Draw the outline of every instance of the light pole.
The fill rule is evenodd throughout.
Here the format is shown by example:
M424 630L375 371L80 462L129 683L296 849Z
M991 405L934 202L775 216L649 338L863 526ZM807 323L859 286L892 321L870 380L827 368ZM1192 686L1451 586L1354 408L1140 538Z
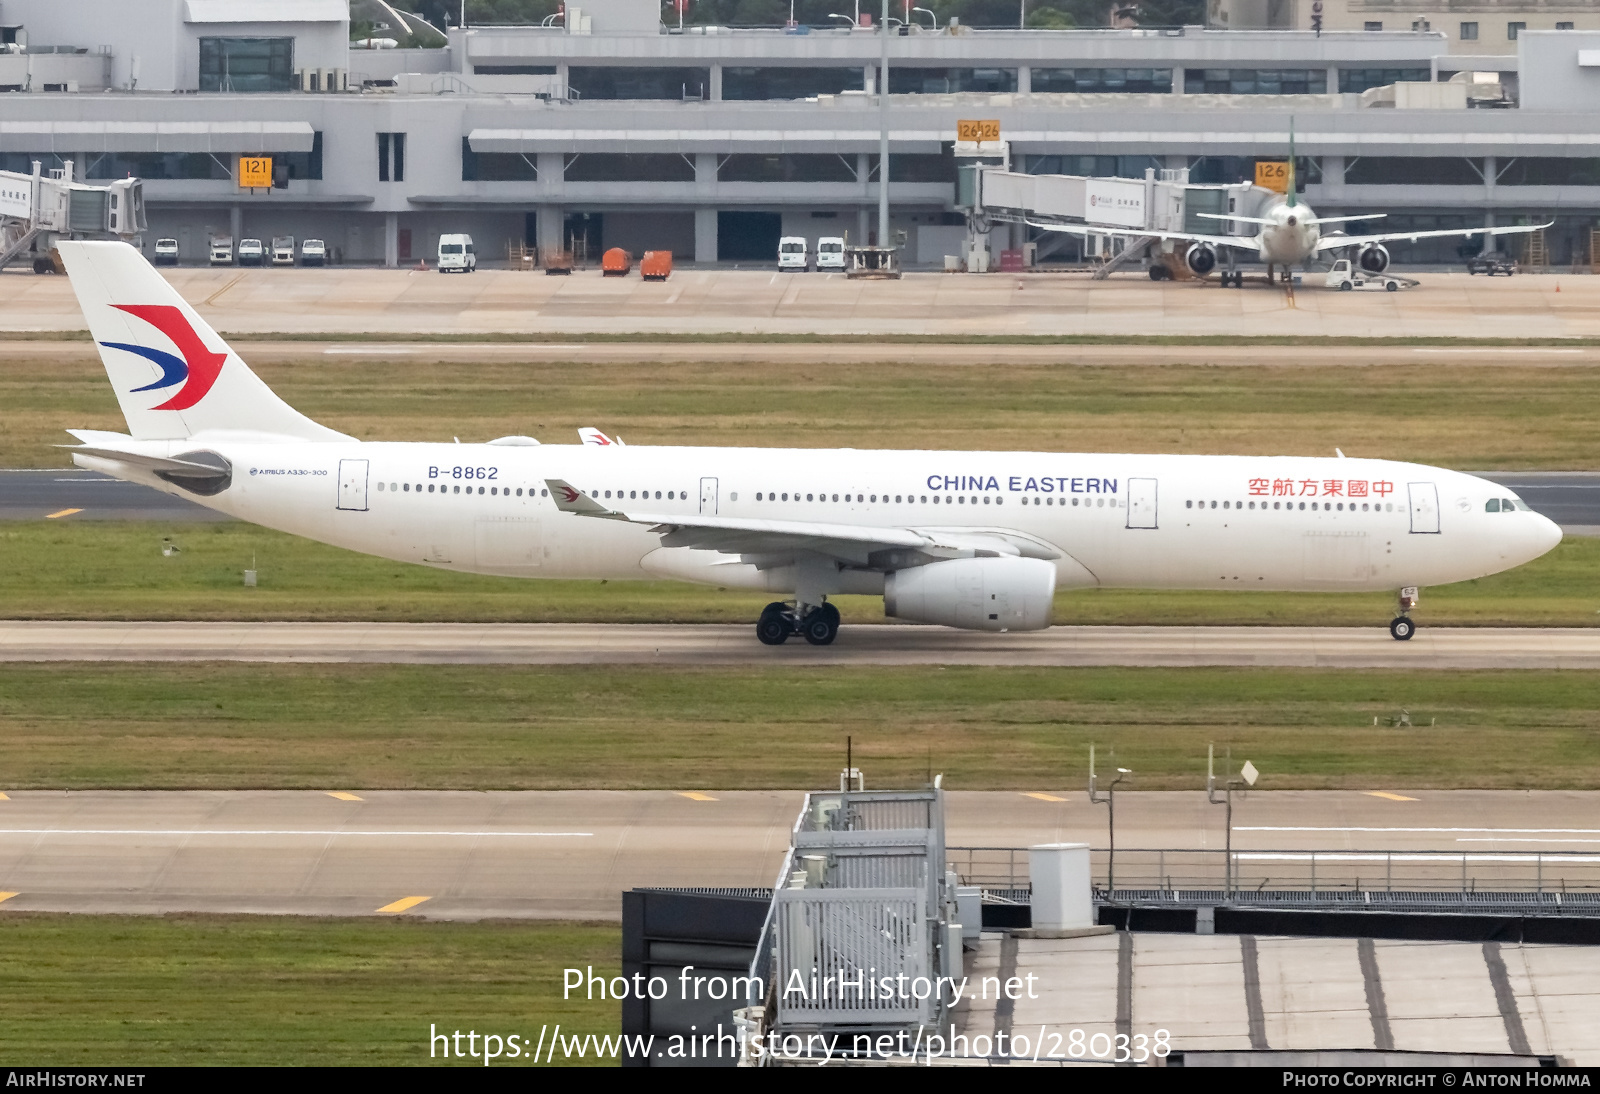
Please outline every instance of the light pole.
M912 13L921 12L929 15L932 24L930 28L934 31L938 31L937 15L929 9L918 6L910 8Z
M849 23L853 26L853 24L850 17L835 13L829 13L827 17L831 19L837 19Z
M888 117L889 73L888 60L889 0L883 0L881 25L879 30L880 42L879 95L880 113L880 164L878 226L879 247L887 247L889 238L889 140Z
M1109 839L1107 901L1114 899L1115 826L1114 814L1115 789L1125 778L1134 773L1128 768L1116 768L1117 775L1104 796L1097 796L1094 744L1091 744L1090 755L1089 788L1089 799L1092 804L1107 804Z
M1259 772L1248 760L1243 766L1238 779L1233 777L1231 771L1231 747L1225 751L1224 796L1220 801L1216 795L1216 781L1214 773L1214 744L1208 744L1208 767L1207 784L1208 802L1225 806L1225 864L1224 887L1225 899L1230 898L1233 890L1233 879L1231 843L1232 790L1240 786L1254 786Z

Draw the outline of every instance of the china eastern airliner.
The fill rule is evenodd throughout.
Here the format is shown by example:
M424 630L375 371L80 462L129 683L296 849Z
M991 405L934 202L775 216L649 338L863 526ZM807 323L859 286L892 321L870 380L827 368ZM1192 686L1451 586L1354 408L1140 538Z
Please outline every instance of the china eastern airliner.
M1334 457L627 446L587 429L584 443L557 445L515 435L477 444L362 442L305 418L275 395L133 247L117 242L61 242L60 252L126 420L127 434L73 429L75 463L177 495L246 521L364 553L446 570L527 578L672 579L776 594L756 624L759 641L778 645L794 635L824 646L838 634L837 594L881 595L890 618L986 631L1048 628L1057 589L1109 588L1393 592L1399 600L1392 636L1409 639L1418 588L1480 578L1536 559L1560 542L1561 530L1502 486L1467 474L1413 463Z

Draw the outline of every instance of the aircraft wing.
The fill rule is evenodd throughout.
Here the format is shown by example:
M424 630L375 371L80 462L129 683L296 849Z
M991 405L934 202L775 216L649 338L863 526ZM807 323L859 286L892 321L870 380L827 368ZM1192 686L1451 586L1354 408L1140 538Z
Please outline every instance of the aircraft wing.
M1406 232L1402 231L1368 235L1325 237L1318 242L1317 253L1394 241L1414 241L1425 238L1470 237L1481 234L1491 236L1529 233L1553 226L1552 221L1539 225L1430 230Z
M872 526L830 522L770 520L611 509L561 480L553 479L546 482L558 509L577 516L615 520L648 526L661 534L664 547L684 547L750 556L780 564L802 553L825 555L856 565L871 566L873 556L886 551L908 553L926 562L941 558L1011 555L1052 560L1062 557L1060 552L1029 535L1004 529L950 529Z
M1162 232L1149 230L1088 225L1051 223L1028 220L1027 225L1041 229L1085 236L1114 234L1160 241L1174 241L1209 244L1215 247L1223 247L1259 252L1258 237L1215 235L1181 232Z

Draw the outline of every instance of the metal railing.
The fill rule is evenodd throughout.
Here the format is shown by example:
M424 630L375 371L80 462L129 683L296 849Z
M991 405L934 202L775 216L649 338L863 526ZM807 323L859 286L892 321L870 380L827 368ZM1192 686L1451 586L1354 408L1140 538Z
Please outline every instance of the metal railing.
M1091 850L1091 870L1097 901L1104 903L1312 905L1394 907L1537 907L1555 911L1600 910L1600 851L1234 850L1230 859L1223 850L1119 848L1115 857L1116 891L1106 892L1111 857L1106 849ZM947 849L949 868L957 872L962 884L981 886L1004 902L1030 887L1027 848L953 847Z
M868 982L862 977L933 978L948 972L939 928L944 916L944 828L940 790L815 792L808 794L795 824L751 968L753 991L757 980L767 988L763 998L750 998L747 1003L771 1008L764 1018L769 1028L794 1024L933 1023L945 1002L941 997L907 1000L883 998L850 986ZM797 978L808 990L800 994L787 990Z

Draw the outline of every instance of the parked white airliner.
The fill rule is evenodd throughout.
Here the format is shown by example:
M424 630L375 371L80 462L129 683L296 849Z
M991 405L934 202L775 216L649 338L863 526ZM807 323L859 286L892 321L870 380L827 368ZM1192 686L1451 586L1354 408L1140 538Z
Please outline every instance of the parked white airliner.
M473 444L362 442L315 423L281 401L133 248L116 242L62 242L59 249L130 429L128 434L73 429L75 463L182 496L241 519L361 552L451 570L521 577L666 578L785 594L760 615L758 637L773 645L797 633L818 646L833 641L840 617L827 598L840 593L882 594L891 617L990 631L1046 628L1057 588L1121 587L1191 589L1399 591L1393 637L1410 638L1417 587L1473 579L1534 560L1560 541L1560 529L1494 482L1428 466L1369 459L1016 452L893 451L669 447L600 443L546 446L524 436Z
M1221 287L1243 287L1244 274L1235 267L1239 252L1247 254L1267 264L1267 281L1274 281L1275 269L1281 268L1283 281L1289 281L1294 266L1301 266L1333 252L1352 252L1354 264L1369 274L1383 274L1392 261L1385 243L1435 238L1473 238L1528 234L1552 227L1554 222L1530 225L1401 231L1350 236L1339 229L1323 236L1325 225L1384 219L1388 214L1374 213L1320 218L1298 195L1292 130L1287 185L1284 197L1271 199L1258 216L1198 213L1199 218L1255 226L1253 235L1218 235L1180 231L1138 230L1134 234L1145 239L1187 244L1183 260L1193 273L1203 278L1217 268L1221 251L1227 264L1218 276ZM1106 234L1105 226L1030 223L1032 227L1085 236ZM1152 267L1153 276L1162 267Z

